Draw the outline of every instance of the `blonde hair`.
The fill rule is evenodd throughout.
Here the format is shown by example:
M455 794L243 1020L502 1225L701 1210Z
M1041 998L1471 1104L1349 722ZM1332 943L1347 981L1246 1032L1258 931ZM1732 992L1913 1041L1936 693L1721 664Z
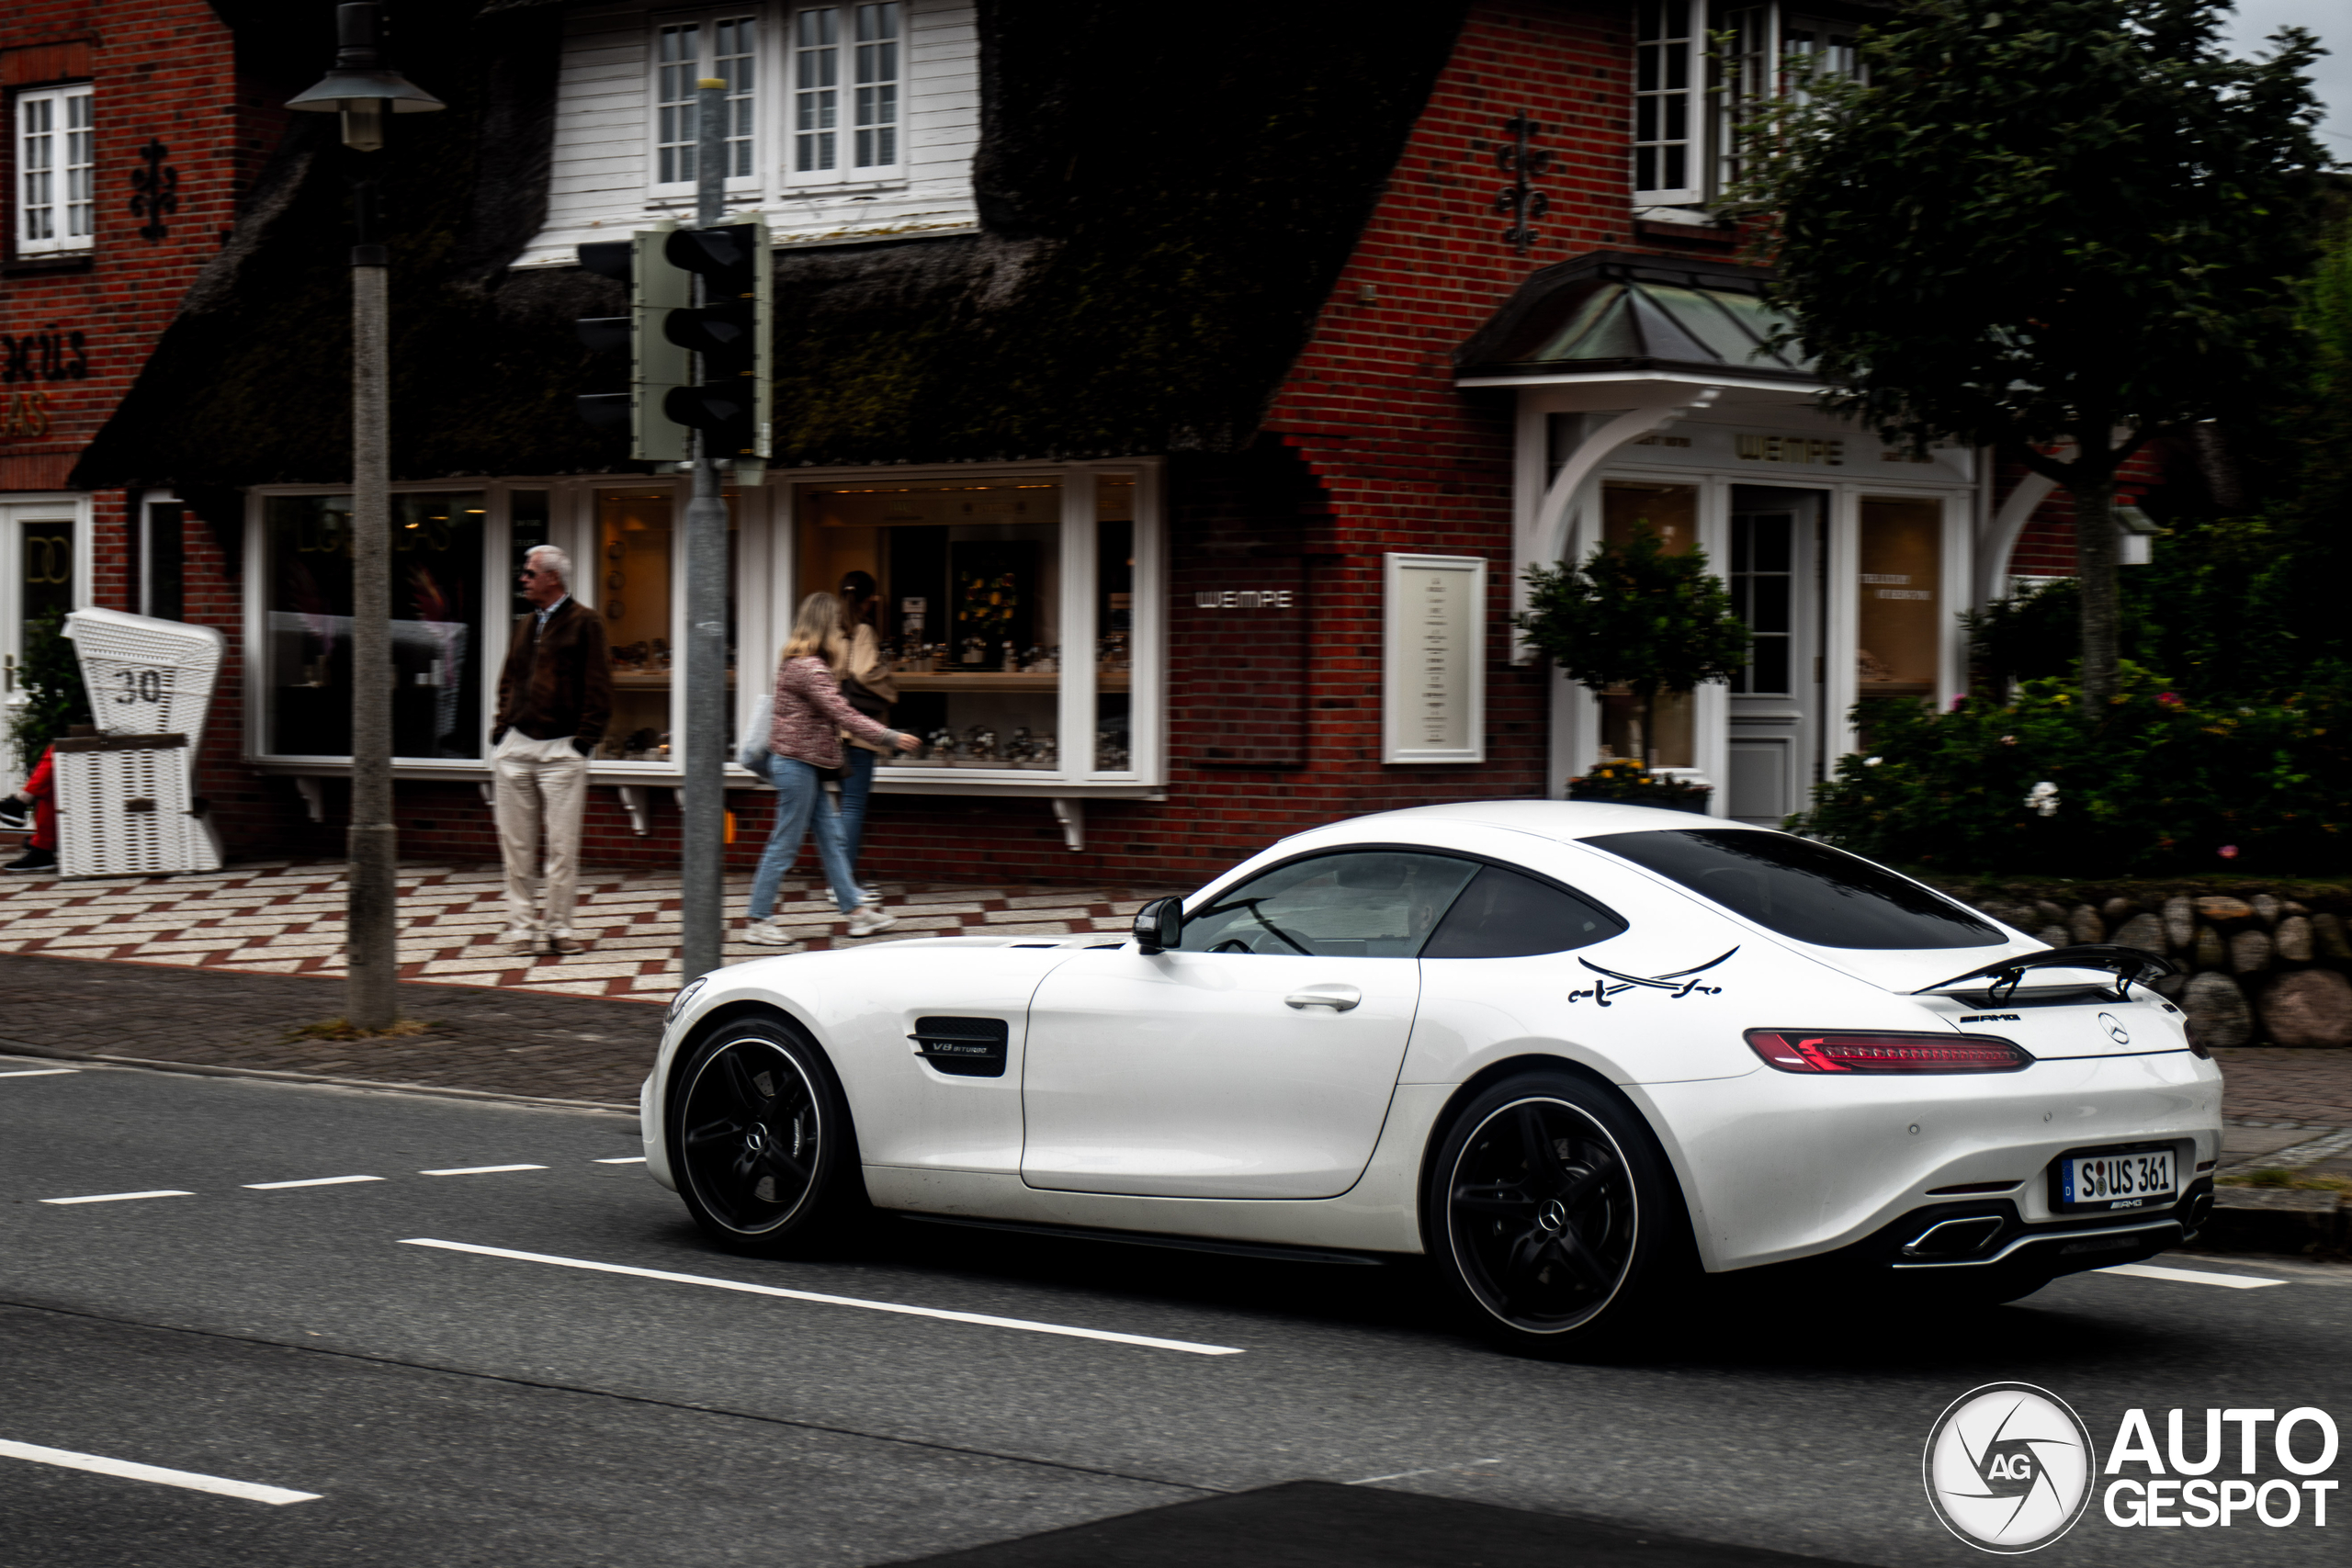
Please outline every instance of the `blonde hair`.
M830 666L838 667L843 660L847 649L841 629L842 610L839 598L829 592L818 592L806 596L800 603L789 636L780 655L780 661L808 656L819 658Z

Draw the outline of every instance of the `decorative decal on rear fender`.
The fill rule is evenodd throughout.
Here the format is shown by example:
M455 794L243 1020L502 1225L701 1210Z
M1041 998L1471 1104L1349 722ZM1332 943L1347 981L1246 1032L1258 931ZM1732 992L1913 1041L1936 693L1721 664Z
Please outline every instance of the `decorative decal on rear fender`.
M1694 978L1728 960L1739 950L1736 946L1711 961L1694 967L1651 977L1624 975L1591 963L1589 959L1578 959L1584 967L1603 977L1588 989L1569 991L1567 1000L1572 1003L1589 998L1601 1008L1611 1007L1611 997L1639 988L1659 989L1677 998L1693 994L1714 995L1722 993L1721 986L1708 986Z

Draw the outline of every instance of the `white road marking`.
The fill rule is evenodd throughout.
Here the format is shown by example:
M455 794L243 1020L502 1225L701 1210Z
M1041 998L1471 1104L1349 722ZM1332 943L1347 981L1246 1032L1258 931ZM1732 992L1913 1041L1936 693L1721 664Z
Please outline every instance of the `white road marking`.
M196 1195L191 1191L176 1190L151 1190L40 1200L44 1204L67 1205Z
M243 1184L247 1190L273 1190L379 1181L386 1179L371 1175L350 1175L345 1176L261 1183Z
M2131 1264L2106 1268L2095 1271L2107 1274L2183 1282L2205 1284L2234 1289L2252 1289L2288 1283L2282 1280L2190 1270L2143 1264Z
M0 1439L0 1456L85 1472L180 1487L190 1490L279 1506L312 1500L322 1495L40 1446Z
M648 1156L641 1156L608 1157L595 1159L593 1163L614 1164L645 1163Z
M417 1174L433 1177L459 1176L546 1169L547 1166L537 1164L508 1164L479 1167L423 1170Z
M1502 1462L1499 1459L1490 1458L1466 1461L1464 1465L1431 1467L1364 1478L1342 1483L1348 1485L1363 1485L1430 1474L1457 1472L1470 1467L1497 1465Z
M403 1238L401 1244L673 1282L698 1285L754 1294L914 1316L1213 1356L1245 1353L1242 1348L1044 1323L1036 1321L878 1302L720 1279L425 1238Z
M49 1069L14 1070L0 1073L0 1077L21 1077L45 1076L59 1076L77 1074L80 1069L52 1068Z

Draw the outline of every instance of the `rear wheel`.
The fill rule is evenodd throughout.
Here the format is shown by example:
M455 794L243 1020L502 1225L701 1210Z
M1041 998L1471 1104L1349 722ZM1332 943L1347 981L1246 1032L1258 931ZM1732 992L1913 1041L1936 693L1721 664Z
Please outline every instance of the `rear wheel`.
M1433 1258L1482 1331L1510 1349L1528 1354L1566 1355L1617 1347L1649 1311L1697 1275L1685 1214L1664 1161L1645 1130L1611 1095L1569 1075L1534 1073L1500 1083L1476 1098L1453 1122L1431 1165L1426 1204Z
M672 1102L672 1160L681 1195L704 1231L735 1250L768 1253L802 1249L831 1238L865 1206L845 1100L821 1052L798 1030L780 1019L754 1018L731 1021L712 1032L692 1055Z

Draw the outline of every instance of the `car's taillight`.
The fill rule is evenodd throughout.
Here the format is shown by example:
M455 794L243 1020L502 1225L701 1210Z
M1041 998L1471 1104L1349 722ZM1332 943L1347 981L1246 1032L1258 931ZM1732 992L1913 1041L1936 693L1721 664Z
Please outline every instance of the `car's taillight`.
M2016 1071L2034 1060L2018 1045L1997 1037L1922 1033L1753 1029L1745 1033L1748 1044L1768 1066L1791 1073L1971 1073Z

